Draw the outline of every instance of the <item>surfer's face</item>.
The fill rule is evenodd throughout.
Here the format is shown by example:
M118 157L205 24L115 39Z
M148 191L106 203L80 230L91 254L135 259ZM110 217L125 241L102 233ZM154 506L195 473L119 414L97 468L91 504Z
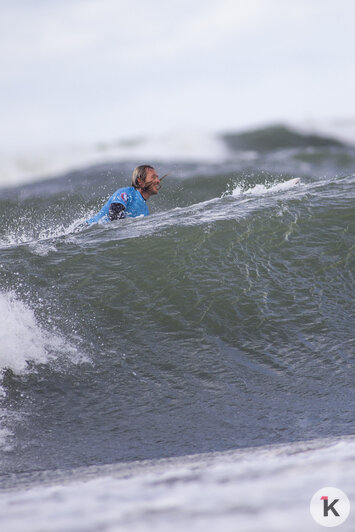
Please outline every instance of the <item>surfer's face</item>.
M145 182L144 183L144 189L150 194L148 195L153 195L158 194L158 193L160 186L160 181L155 169L147 169Z

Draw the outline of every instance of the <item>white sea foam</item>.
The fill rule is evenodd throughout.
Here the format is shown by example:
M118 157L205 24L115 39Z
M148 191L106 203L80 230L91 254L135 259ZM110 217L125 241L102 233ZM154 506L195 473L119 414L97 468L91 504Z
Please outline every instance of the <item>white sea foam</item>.
M11 369L14 373L19 374L28 371L29 363L45 363L62 353L68 353L75 357L78 351L57 333L45 331L39 324L32 309L15 296L14 292L7 292L5 293L0 293L0 311L2 319L0 333L0 371L7 369Z
M262 196L266 194L271 193L289 190L296 186L300 184L300 180L298 178L294 178L284 182L275 184L271 186L267 186L262 184L258 184L246 190L242 191L242 187L238 186L234 188L231 194L232 196L237 197L241 195L242 193L248 195L258 196Z
M59 175L65 171L75 170L96 164L106 163L112 161L135 160L163 160L219 161L224 160L227 155L227 150L221 139L216 135L199 132L185 132L144 139L104 143L93 145L78 145L50 147L18 153L2 154L0 162L0 186L15 186L21 184Z
M318 525L313 522L309 509L310 500L314 493L324 486L335 486L344 491L350 500L354 500L355 490L352 473L355 463L355 441L352 437L335 440L322 440L205 455L200 455L117 466L94 467L71 472L70 477L53 480L37 486L1 494L0 511L3 529L9 532L45 530L49 532L79 531L94 532L101 530L113 531L148 531L177 532L181 530L212 532L216 530L252 532L295 532L316 530ZM353 512L342 526L344 532L353 530Z

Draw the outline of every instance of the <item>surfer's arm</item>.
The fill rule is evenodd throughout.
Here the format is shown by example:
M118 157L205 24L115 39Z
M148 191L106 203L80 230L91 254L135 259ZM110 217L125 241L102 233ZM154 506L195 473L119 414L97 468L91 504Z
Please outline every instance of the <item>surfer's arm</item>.
M112 221L126 217L125 216L125 207L123 204L119 203L111 203L108 214L110 221Z

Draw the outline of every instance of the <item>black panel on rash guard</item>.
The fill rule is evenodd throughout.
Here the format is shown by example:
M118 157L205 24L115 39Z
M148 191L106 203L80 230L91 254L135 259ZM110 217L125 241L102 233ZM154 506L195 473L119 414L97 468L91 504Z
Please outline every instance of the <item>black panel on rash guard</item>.
M125 217L125 206L120 203L112 203L109 208L109 212L108 214L109 218L111 221L123 218Z

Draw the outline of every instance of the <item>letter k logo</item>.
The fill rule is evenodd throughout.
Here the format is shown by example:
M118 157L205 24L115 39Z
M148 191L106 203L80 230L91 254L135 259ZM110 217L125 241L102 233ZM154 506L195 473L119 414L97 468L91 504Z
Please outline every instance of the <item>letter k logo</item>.
M335 516L339 517L339 513L337 511L334 507L337 502L340 500L335 498L331 504L328 504L328 496L323 496L322 495L321 500L323 500L323 513L324 517L327 517L330 510L332 511Z
M348 517L350 513L350 502L346 494L338 488L328 486L320 489L314 494L310 502L310 512L314 520L319 524L325 527L337 527L343 523Z

